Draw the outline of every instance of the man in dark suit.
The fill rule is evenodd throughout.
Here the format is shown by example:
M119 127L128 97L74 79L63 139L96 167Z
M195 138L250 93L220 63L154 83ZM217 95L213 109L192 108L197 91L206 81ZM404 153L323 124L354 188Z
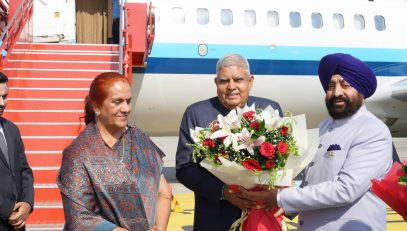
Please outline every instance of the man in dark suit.
M247 105L251 106L254 102L257 108L264 108L270 105L282 114L279 104L273 101L268 99L250 96L249 95L254 79L250 72L249 65L246 59L239 55L231 54L220 59L217 64L215 82L217 89L217 96L209 99L192 104L185 111L180 127L178 148L176 155L176 176L179 181L194 192L195 202L194 231L227 231L235 220L241 216L242 209L247 210L255 203L248 198L246 198L240 193L231 193L229 186L225 184L198 164L192 162L192 151L191 147L187 145L193 143L189 129L195 129L196 126L203 127L207 127L212 121L216 120L219 113L225 116L233 109Z
M25 154L24 147L19 130L15 124L8 120L2 117L7 102L8 90L7 84L8 80L7 76L0 72L0 185L0 231L13 230L24 230L26 220L33 208L34 202L33 176L32 171L27 162Z

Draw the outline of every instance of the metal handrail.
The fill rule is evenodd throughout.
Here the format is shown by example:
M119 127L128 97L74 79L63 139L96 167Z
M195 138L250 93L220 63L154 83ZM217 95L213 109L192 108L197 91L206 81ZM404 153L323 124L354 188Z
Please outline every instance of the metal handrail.
M15 41L18 37L17 37L23 29L26 21L30 18L25 16L27 12L29 17L32 14L33 0L22 0L20 4L15 11L13 16L7 25L4 31L0 36L0 47L1 52L0 63L0 67L4 66L3 65L3 59L6 59L8 52L14 45Z
M129 58L130 58L128 53L129 49L129 36L127 26L128 28L128 17L127 13L128 13L127 9L125 8L127 1L128 0L121 0L120 6L121 10L120 19L120 29L119 50L119 58L120 74L122 74L127 77L130 78L129 80L131 81L131 76L127 76L129 75L129 73L128 69L131 68L131 64L129 64Z

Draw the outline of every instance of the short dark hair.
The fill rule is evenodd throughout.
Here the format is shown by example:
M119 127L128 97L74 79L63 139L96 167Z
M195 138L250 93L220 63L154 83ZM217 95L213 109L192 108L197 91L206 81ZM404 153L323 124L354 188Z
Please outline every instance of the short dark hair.
M8 82L8 78L4 73L0 72L0 83L7 83Z

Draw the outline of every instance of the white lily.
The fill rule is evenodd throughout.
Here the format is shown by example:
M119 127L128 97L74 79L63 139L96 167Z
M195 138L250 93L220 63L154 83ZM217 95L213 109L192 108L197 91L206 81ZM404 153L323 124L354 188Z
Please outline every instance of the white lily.
M260 120L264 120L265 124L265 128L269 131L277 128L278 126L278 122L279 122L281 118L280 119L279 111L274 109L270 106L268 106L258 115L258 119Z
M239 135L239 141L243 142L238 146L238 150L246 149L252 156L254 153L254 147L259 146L267 139L263 136L261 136L255 140L254 141L251 137L253 133L254 132L250 132L245 128L244 127L242 131Z
M220 138L222 137L226 137L223 142L226 147L227 147L231 144L234 149L237 150L238 144L238 135L233 133L232 130L235 129L240 129L241 124L239 118L236 113L236 110L232 110L227 116L223 117L224 116L218 115L217 121L218 119L220 129L214 132L210 137L212 139Z
M239 129L241 128L240 117L238 117L237 111L234 109L230 111L229 114L224 117L223 117L220 115L218 115L218 120L220 123L220 127L225 126L229 127L231 130L235 129ZM221 123L219 120L220 118L222 121Z

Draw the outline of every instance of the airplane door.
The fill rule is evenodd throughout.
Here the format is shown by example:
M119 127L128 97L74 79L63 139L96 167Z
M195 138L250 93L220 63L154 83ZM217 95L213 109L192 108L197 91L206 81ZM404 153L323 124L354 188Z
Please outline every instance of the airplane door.
M112 0L76 0L76 39L77 43L98 44L103 44L112 43L112 25L113 21L112 12Z

